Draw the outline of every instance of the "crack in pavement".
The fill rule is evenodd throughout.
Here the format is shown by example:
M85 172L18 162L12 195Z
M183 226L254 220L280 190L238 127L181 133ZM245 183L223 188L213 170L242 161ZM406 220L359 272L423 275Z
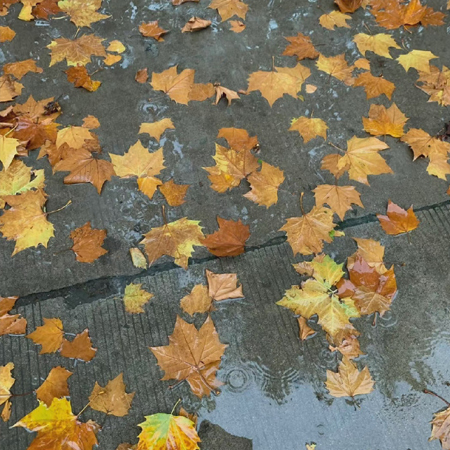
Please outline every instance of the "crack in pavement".
M42 292L35 293L20 297L16 305L18 307L58 297L63 297L67 306L73 308L84 303L90 303L98 299L112 297L124 291L125 286L137 278L145 276L152 276L159 273L179 268L173 261L155 265L137 274L129 275L115 275L107 277L103 277L76 284L58 289ZM350 218L338 223L336 229L343 230L358 226L376 222L377 220L376 214L368 214L368 215L356 218ZM254 246L246 246L245 251L242 256L248 253L265 248L277 246L285 243L287 239L285 235L275 237L262 244ZM414 210L416 212L427 211L450 205L450 199L445 201L421 207ZM208 257L200 258L190 258L188 266L190 267L220 258L210 254Z

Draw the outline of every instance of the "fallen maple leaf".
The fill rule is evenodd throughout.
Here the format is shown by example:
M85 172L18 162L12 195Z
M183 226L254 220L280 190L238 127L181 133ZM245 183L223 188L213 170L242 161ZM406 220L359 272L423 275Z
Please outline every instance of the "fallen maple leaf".
M27 320L18 314L11 315L7 313L12 309L13 309L18 297L0 297L0 336L9 334L14 335L26 334Z
M77 262L92 263L101 256L109 252L103 248L102 249L103 242L106 237L106 230L92 229L89 221L86 224L71 232L70 237L74 243L72 250L75 253Z
M209 8L213 9L217 9L221 17L222 22L227 20L236 15L241 18L245 20L248 9L248 5L240 0L213 0L209 6Z
M353 300L350 298L339 299L334 288L341 279L344 273L342 270L342 264L337 264L328 256L324 257L318 257L308 264L312 270L311 274L313 278L311 278L302 283L301 288L294 286L286 292L282 300L278 301L277 304L290 309L296 314L308 319L317 314L319 318L318 322L333 339L346 329L353 329L349 319L359 317L359 313L354 304Z
M191 69L185 69L179 75L177 72L177 66L173 66L168 69L160 73L153 73L152 78L151 85L153 89L163 91L173 100L178 103L187 105L190 99L190 94L194 81L195 71Z
M95 129L100 127L100 123L98 119L90 114L83 119L83 123L82 127L86 128L89 130Z
M222 138L226 139L228 143L231 148L240 152L244 152L250 150L256 149L258 145L258 140L256 136L250 137L246 129L232 128L221 128L218 133L217 138Z
M189 101L204 101L211 97L215 94L215 86L211 83L204 84L200 83L194 83L191 87L189 94Z
M175 264L187 269L188 261L194 250L194 246L203 246L203 242L204 236L199 225L199 221L190 220L185 217L162 226L154 228L144 235L144 239L139 243L145 246L145 251L149 260L149 265L151 265L159 258L164 255L173 256Z
M3 67L3 72L8 75L12 75L20 81L26 74L30 72L37 73L43 73L43 69L37 66L35 61L32 58L27 60L21 61L13 63L5 64Z
M215 104L217 105L223 96L227 99L228 103L228 105L231 105L232 100L235 99L240 99L240 98L237 92L227 88L221 86L217 82L214 86L216 93L216 97Z
M11 27L5 26L0 26L0 43L9 42L7 41L12 41L16 35L15 31L10 28Z
M140 268L146 269L147 267L147 262L144 255L143 254L138 248L132 248L130 249L130 253L132 260L132 262L135 267Z
M175 129L175 126L170 118L165 118L159 121L151 123L141 123L138 135L139 134L144 134L144 133L148 134L159 142L162 135L167 129Z
M214 273L206 269L206 275L208 282L208 289L209 295L213 300L218 301L229 299L240 298L244 297L242 289L242 285L238 285L237 275L233 273L219 274Z
M400 140L407 143L413 151L413 161L422 156L427 157L434 153L446 156L450 151L450 143L444 141L438 138L430 136L428 133L421 129L411 128L406 134L402 136Z
M158 25L158 21L154 21L147 23L143 23L139 26L139 30L141 34L145 37L149 37L153 38L159 42L165 41L164 40L162 36L168 32L169 31L165 30Z
M111 41L107 49L105 49L109 52L112 52L121 54L126 51L126 48L121 41L117 40L112 40L114 41Z
M408 210L405 210L391 201L389 199L387 211L387 216L379 214L376 215L383 229L387 234L396 235L409 232L417 228L420 223L413 211L412 205Z
M59 399L70 395L69 390L68 384L67 380L73 373L60 366L51 369L46 379L42 384L36 391L36 396L39 401L41 401L47 405L47 407L50 407L52 402L55 398Z
M440 440L443 450L447 450L450 449L450 407L442 411L434 414L433 418L431 422L432 426L432 430L431 435L429 439L430 441L438 439Z
M133 314L145 313L143 306L149 302L149 301L154 295L142 289L142 284L137 284L131 283L126 286L123 299L126 312Z
M203 313L207 312L211 310L212 303L212 299L209 295L208 287L204 285L198 285L193 286L191 293L182 298L180 302L180 308L187 313L192 316L196 313Z
M400 49L401 48L396 42L394 38L390 35L384 33L380 33L373 35L368 35L363 33L359 33L354 36L353 40L357 46L359 51L365 56L367 51L371 51L380 56L392 59L392 57L389 52L390 48Z
M356 11L363 3L363 0L335 0L335 2L338 6L341 12L344 13L352 13Z
M106 58L104 60L104 64L108 66L111 66L122 60L122 55L108 54Z
M115 173L113 166L109 161L94 158L91 152L85 149L80 149L75 152L71 152L68 156L57 163L54 167L54 171L68 171L71 173L64 178L64 184L92 183L96 188L99 195L105 182L110 180Z
M243 196L254 202L267 208L278 202L278 192L279 186L285 181L284 172L280 169L262 161L261 170L252 172L248 177L248 181L251 187L251 191L245 194Z
M77 67L71 67L65 72L67 76L68 81L74 84L75 87L82 87L88 91L93 92L97 90L100 86L102 82L92 80L85 66L79 65L75 66Z
M299 329L299 338L303 341L307 339L310 336L314 335L317 332L309 326L307 321L304 317L300 317L296 320L298 321Z
M159 189L165 198L168 204L173 207L182 205L185 201L185 197L188 189L190 185L180 185L174 183L173 179L170 179L169 181L159 186Z
M39 3L34 7L33 6L32 12L33 16L37 19L41 19L48 20L50 16L58 14L61 11L58 5L59 0L44 0Z
M333 240L329 233L337 226L333 221L333 211L327 208L315 206L309 213L303 213L303 217L295 217L286 219L286 224L279 230L287 232L287 240L293 250L294 256L298 253L305 255L322 252L323 246L323 242L329 243Z
M10 391L16 380L12 376L12 370L14 369L14 365L11 361L5 365L0 367L0 405L5 404L4 411L7 408L9 400L12 395Z
M335 397L354 397L357 395L367 394L373 391L374 382L366 366L360 373L352 361L344 356L339 366L337 373L327 370L327 377L326 386L330 394Z
M360 74L355 80L354 83L354 87L362 86L364 87L367 99L375 98L381 95L385 94L390 101L395 88L395 84L383 78L382 76L378 77L373 76L370 72Z
M396 279L393 267L381 273L375 267L371 267L361 256L357 255L349 270L350 283L346 283L341 286L338 285L339 289L338 294L346 296L350 295L361 315L368 315L378 312L382 317L389 308L397 292L397 288Z
M392 169L388 166L384 159L379 155L379 151L389 148L388 145L376 138L358 138L354 136L347 143L347 150L344 156L340 156L337 162L337 169L348 171L349 178L364 184L369 185L367 175L378 175L382 174L393 173Z
M198 443L200 439L198 435L193 422L188 418L181 416L174 416L170 414L157 413L150 416L145 416L146 421L138 425L143 429L139 436L139 441L136 450L161 449L172 449L195 450L199 449Z
M240 33L244 31L246 27L246 25L242 22L238 20L230 20L229 22L231 26L230 29L232 31L235 33Z
M325 28L334 31L335 27L339 27L350 28L350 26L346 21L351 20L351 16L350 16L339 11L332 11L331 13L320 16L319 21L320 25Z
M338 179L348 170L349 166L346 164L341 168L339 170L338 165L339 161L344 157L338 154L330 154L323 157L321 164L321 169L329 171L332 174Z
M14 240L16 243L12 256L25 249L32 247L36 247L41 244L46 248L51 237L54 237L54 227L47 219L47 213L42 210L47 200L47 196L41 188L35 191L28 191L24 192L19 195L11 195L2 197L3 201L11 207L5 210L0 218L0 231L7 240Z
M182 33L189 32L193 32L201 30L207 28L211 25L211 21L199 18L194 16L186 23L182 29Z
M16 81L9 75L2 75L0 78L0 102L7 102L11 101L16 97L20 95L24 86L20 83Z
M353 68L348 66L348 64L345 58L345 54L341 54L336 56L330 57L325 57L324 55L320 54L318 59L316 63L317 68L322 71L334 77L339 80L344 82L347 86L352 86L354 82L352 75Z
M59 149L65 144L70 148L76 150L86 149L86 144L92 140L96 136L92 133L87 128L83 127L73 126L69 126L58 131L56 141L56 148ZM72 153L78 153L76 152L69 152Z
M59 350L63 341L63 336L64 334L62 321L57 318L48 319L43 317L44 325L37 327L35 331L26 336L27 338L31 339L34 343L42 346L40 354L50 353L54 353Z
M107 383L107 385L103 388L96 382L92 392L89 398L89 406L93 409L102 412L108 415L113 415L118 417L122 417L128 414L135 392L131 393L126 393L126 387L123 381L123 374L121 373L115 378Z
M303 139L305 144L314 138L319 136L326 140L327 138L327 131L328 127L325 121L321 119L317 118L310 118L303 116L292 120L291 126L288 131L297 131L301 135Z
M137 74L136 72L135 80L139 83L143 84L147 82L148 80L148 69L146 68L144 69L138 70Z
M209 396L212 391L217 392L217 388L222 384L216 377L223 354L227 346L221 343L212 319L208 316L199 331L193 324L189 324L178 316L173 333L169 338L169 345L160 347L149 347L157 359L158 364L165 373L163 380L175 379L179 381L186 380L191 388L192 392L198 397Z
M18 153L17 149L20 143L17 139L12 138L8 138L0 134L0 160L3 165L5 170L7 170L11 164L14 158Z
M219 225L219 230L209 235L203 240L203 244L210 252L216 256L223 257L237 256L238 255L244 253L244 249L245 243L250 236L249 225L244 225L240 220L236 222L217 217L217 221Z
M31 445L28 449L58 449L62 450L69 449L92 450L93 446L98 444L96 436L99 427L95 422L89 421L85 423L80 422L77 416L72 413L70 401L65 398L60 399L54 399L49 408L43 402L39 402L39 406L19 421L12 427L22 427L30 431L38 433Z
M347 211L352 209L352 203L363 208L364 208L360 198L360 194L354 186L321 185L318 185L313 191L315 195L316 205L319 206L326 204L338 215L341 220L343 220Z
M419 72L420 76L418 82L422 84L417 86L423 91L430 95L429 102L438 102L441 106L446 106L450 105L450 71L447 67L443 66L442 71L435 66L430 65L430 72Z
M51 58L50 67L59 62L66 60L68 66L86 65L91 61L91 57L94 56L107 57L106 52L102 43L104 39L101 38L94 35L84 35L79 38L74 40L70 40L65 38L60 38L53 41L47 46L51 51Z
M397 60L402 67L407 71L412 67L421 72L430 73L430 66L429 61L438 57L429 51L413 50L405 55L398 56Z
M87 27L91 27L91 24L110 17L112 16L102 14L97 11L102 6L102 0L63 0L58 2L59 9L69 15L71 20L78 28Z
M383 263L385 247L377 241L370 239L353 238L358 246L358 250L351 256L347 260L347 267L349 270L353 268L355 261L357 257L361 257L370 267L374 267L378 273L382 274L386 272L387 270Z
M330 344L329 348L332 352L339 351L341 354L349 359L354 359L365 354L360 350L360 344L357 337L353 334L349 334L349 336L343 339L339 346L335 347Z
M216 163L214 167L203 167L209 173L208 177L211 182L211 188L216 191L222 193L239 185L243 179L258 168L258 162L256 157L252 154L250 150L246 150L240 151L233 148L228 149L216 143L216 153L213 157Z
M127 178L137 176L139 189L151 199L153 196L158 186L162 184L161 180L155 177L165 168L164 164L163 147L155 152L151 153L142 144L139 139L134 145L130 147L127 153L122 156L118 155L110 154L114 169L116 175L122 178Z
M289 37L284 38L291 43L286 47L282 55L291 56L296 56L298 61L305 59L315 59L319 56L319 52L317 52L310 38L301 33L298 33L297 36Z
M98 349L92 347L92 342L89 336L88 329L86 329L81 333L77 334L73 340L69 341L64 338L60 349L60 353L63 357L75 359L82 360L87 362L93 359Z
M394 102L388 109L382 105L371 104L368 118L362 117L364 130L373 135L380 136L390 135L394 137L400 137L404 135L404 126L408 120L408 119L400 110Z
M262 96L268 101L271 108L275 102L285 94L291 95L292 97L296 98L305 80L309 77L311 73L310 69L305 67L299 63L293 68L288 68L276 67L271 71L260 71L250 74L247 92L260 91Z

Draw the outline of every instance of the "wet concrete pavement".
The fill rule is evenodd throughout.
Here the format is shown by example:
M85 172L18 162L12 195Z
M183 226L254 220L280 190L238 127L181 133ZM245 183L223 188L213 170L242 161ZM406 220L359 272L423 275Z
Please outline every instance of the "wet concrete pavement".
M109 41L119 39L127 47L123 62L95 73L103 84L95 94L76 89L67 82L62 63L49 68L48 44L57 37L73 37L77 28L66 20L18 22L18 4L0 22L16 30L16 39L0 46L0 63L35 58L45 73L27 75L21 82L26 86L18 101L60 96L62 125L81 125L82 119L92 113L102 124L97 131L104 153L122 154L139 139L153 151L160 145L138 133L140 124L170 117L177 129L166 132L162 140L167 167L161 178L191 185L185 205L167 210L169 222L185 216L202 222L206 234L217 230L216 215L250 224L252 234L245 255L220 261L199 247L187 272L163 258L145 272L133 267L128 253L152 227L163 225L159 193L151 201L137 190L135 180L111 179L99 197L93 185L63 186L64 173L51 174L49 163L32 152L26 163L46 172L49 211L60 207L70 199L74 204L50 218L57 231L48 248L28 249L11 258L13 243L0 239L0 294L21 296L19 311L29 320L29 332L42 323L42 317L60 317L71 333L88 327L98 354L90 364L74 363L56 355L38 355L38 348L22 337L0 337L0 364L14 361L17 381L13 393L27 392L39 386L53 366L64 365L75 373L69 380L75 412L83 408L96 380L103 385L123 370L128 390L137 392L130 415L119 419L86 412L104 426L99 436L101 449L114 450L121 441L135 442L144 415L169 411L180 396L187 410L198 412L201 422L202 449L296 450L316 441L318 450L439 449L439 442L428 442L432 414L446 405L421 391L428 387L450 399L449 375L450 337L448 330L450 210L445 182L427 174L425 160L412 161L411 151L396 139L385 139L390 148L382 154L396 174L370 177L371 187L357 185L366 209L355 207L341 226L347 235L326 246L324 251L341 263L356 249L351 237L374 238L386 245L386 264L395 264L399 292L390 311L373 326L372 318L358 319L354 325L362 333L360 367L367 364L376 382L375 391L354 403L330 397L324 386L327 369L336 370L338 357L329 351L323 332L303 343L299 341L296 320L290 312L274 304L288 287L301 281L290 265L296 260L279 229L288 217L300 215L298 195L305 191L305 210L313 206L312 188L334 179L320 168L320 159L336 150L319 138L305 145L297 133L287 132L292 118L312 112L329 123L328 140L341 147L353 136L366 137L360 117L367 115L371 103L390 105L384 97L368 101L362 88L350 88L316 69L313 61L301 62L313 71L307 82L319 86L317 91L301 100L285 96L271 107L256 91L227 107L224 101L215 107L208 101L183 106L173 103L166 95L134 82L135 71L147 67L150 72L160 72L175 64L196 70L196 82L217 82L234 90L245 89L250 72L271 69L273 55L276 65L293 67L296 58L281 56L287 42L283 38L301 32L310 36L319 50L327 56L345 53L350 64L361 56L351 39L358 32L381 32L370 13L359 9L352 17L351 29L325 30L317 24L320 15L333 9L331 2L247 0L250 8L244 33L233 34L204 0L174 8L167 0L123 2L104 1L102 11L113 18L92 25L93 32ZM213 315L221 340L229 345L218 376L225 384L220 396L198 401L184 385L171 392L147 346L165 345L180 311L179 301L195 283L204 283L204 269L220 272L236 272L244 287L245 300L225 302ZM214 193L202 167L213 165L214 144L220 127L246 128L261 144L260 159L283 169L286 178L278 204L267 210L241 197L249 189L246 183L226 194ZM448 119L445 108L427 101L427 95L415 87L416 72L406 72L397 62L369 54L374 75L382 74L397 85L392 99L410 119L406 126L422 128L434 136ZM393 31L393 37L407 49L430 50L439 57L438 64L449 66L447 17L445 26ZM69 232L90 220L94 228L107 228L106 255L91 265L77 263L70 248ZM414 204L422 224L410 237L387 237L373 215L384 211L389 198L404 207ZM141 282L155 297L141 317L124 314L121 298L126 283ZM23 450L33 436L0 424L1 449ZM139 36L138 24L155 19L169 31L161 43ZM211 28L199 33L181 34L180 28L194 14L213 21ZM15 399L11 424L33 409L37 402L30 396ZM93 73L101 64L96 60L87 69ZM442 2L432 1L428 4L441 11ZM402 51L392 50L395 59Z

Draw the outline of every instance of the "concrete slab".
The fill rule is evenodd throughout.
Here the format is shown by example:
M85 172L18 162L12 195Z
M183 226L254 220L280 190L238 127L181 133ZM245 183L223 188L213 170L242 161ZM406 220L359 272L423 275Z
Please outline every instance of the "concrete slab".
M76 29L68 20L39 21L27 23L16 19L20 5L13 5L11 13L1 20L18 32L12 43L2 44L0 62L11 62L32 57L45 69L43 75L31 74L22 79L26 89L17 101L24 102L30 94L39 99L58 95L64 112L60 123L80 125L84 117L91 114L99 118L101 125L98 134L105 153L123 154L139 138L154 151L159 145L138 132L140 123L171 117L177 130L167 132L161 143L164 147L167 168L162 176L165 181L173 176L177 183L191 184L186 203L179 208L167 208L168 220L174 220L184 216L201 221L207 233L216 231L216 215L229 219L242 219L251 226L250 246L262 245L283 234L277 231L287 218L300 215L298 195L305 190L305 208L311 207L314 201L311 192L319 183L332 182L334 178L320 169L320 159L336 150L319 138L305 145L297 133L287 132L292 118L311 113L326 120L329 126L329 141L341 147L353 136L366 137L361 118L367 115L371 103L389 104L384 97L368 102L362 88L350 88L316 69L314 61L301 62L313 71L308 81L319 87L314 95L303 94L305 101L286 96L271 107L256 91L227 107L225 101L214 107L210 101L191 103L188 107L174 103L164 94L134 81L135 71L147 67L150 73L163 71L176 64L182 69L195 68L197 82L217 82L234 90L247 89L247 75L258 70L271 70L273 56L276 65L293 67L296 58L281 56L287 42L284 38L300 32L307 34L325 55L345 54L350 64L361 56L350 38L357 32L382 32L368 11L359 10L353 15L351 32L342 28L332 32L323 28L317 22L323 8L331 11L332 5L323 6L311 1L247 1L250 8L244 33L232 33L227 22L221 24L215 11L207 8L209 2L189 3L174 8L168 0L154 1L112 2L104 0L102 10L113 18L91 25L94 33L108 40L119 39L128 47L121 64L99 70L94 77L103 83L97 92L91 93L73 87L66 79L64 62L49 68L50 54L46 47L55 37L74 37ZM50 241L48 249L27 250L10 259L14 243L0 239L0 290L3 295L25 295L53 290L104 277L137 274L126 252L140 241L143 233L163 224L161 213L162 198L159 193L151 201L139 192L134 181L115 178L106 184L100 197L91 185L64 186L62 182L65 173L52 174L46 159L37 161L35 152L25 161L34 167L46 169L49 210L57 209L70 199L74 202L69 208L51 217L56 229L56 237ZM253 135L257 135L261 145L260 159L282 168L286 177L278 204L267 210L242 197L249 188L246 182L225 195L212 191L203 167L213 165L214 145L219 128L232 126L246 129ZM390 149L383 154L396 174L371 177L371 187L358 185L366 209L356 207L347 217L360 217L384 210L388 198L405 206L422 207L447 200L447 183L425 173L426 161L411 162L411 153L407 146L392 138L386 138ZM387 60L368 53L374 71L397 84L393 99L409 118L408 126L422 128L431 134L437 134L448 119L439 105L427 102L427 95L415 87L416 71L407 72L394 60ZM94 227L107 229L109 254L88 267L76 262L73 254L67 250L72 244L69 233L89 220ZM450 65L450 56L446 49L448 30L443 26L393 31L393 36L408 49L430 49L439 57L438 64ZM161 43L142 37L137 29L142 21L157 20L169 32ZM180 28L194 14L214 21L211 28L198 33L182 34ZM102 65L97 60L87 67L92 74ZM194 258L208 257L205 249L197 249ZM440 2L432 1L429 5L441 9ZM392 50L395 58L400 50Z
M69 380L74 411L81 411L96 381L103 385L123 371L128 390L137 392L129 415L123 418L109 417L87 409L83 419L93 418L103 425L103 431L99 434L100 448L114 450L121 441L135 442L143 416L158 412L170 412L178 398L182 398L184 407L199 414L200 422L207 421L218 426L200 425L205 441L203 449L227 448L238 450L250 449L248 441L226 437L223 433L250 439L255 450L296 449L311 441L318 443L318 448L344 450L407 448L417 450L440 449L439 442L428 442L432 414L445 406L437 398L421 393L424 388L432 389L448 398L450 335L447 330L450 281L447 268L449 261L447 243L450 232L450 205L419 211L420 227L410 235L410 244L407 236L387 237L376 222L348 227L344 238L337 239L329 253L338 261L343 261L356 249L351 237L376 238L386 245L386 264L394 264L400 291L390 311L373 326L371 316L355 320L354 325L361 333L361 348L367 354L358 361L359 367L368 366L376 382L376 391L353 402L330 397L325 389L326 369L335 370L338 362L337 354L329 352L323 332L302 343L299 339L296 320L292 313L276 305L286 289L301 280L290 265L293 261L287 243L269 246L230 260L216 260L192 266L189 271L174 269L133 279L155 295L141 316L124 313L122 299L123 285L107 291L103 299L76 304L69 298L60 297L22 306L17 310L29 320L29 331L42 324L42 317L61 317L66 331L76 333L87 327L98 353L91 363L75 363L57 355L38 355L39 348L23 337L3 336L0 340L0 362L14 361L17 381L13 393L28 392L38 387L53 366L62 365L75 373ZM218 376L224 383L220 395L199 401L184 383L171 391L168 381L159 381L162 375L148 346L166 345L178 314L192 322L179 308L179 301L195 284L205 282L205 268L218 272L235 271L243 285L245 299L222 302L212 316L222 341L228 344ZM1 424L2 448L23 450L32 437L29 433ZM36 406L34 395L15 398L11 421L13 423ZM195 322L198 327L205 317L196 317ZM227 443L226 447L216 446L218 441Z

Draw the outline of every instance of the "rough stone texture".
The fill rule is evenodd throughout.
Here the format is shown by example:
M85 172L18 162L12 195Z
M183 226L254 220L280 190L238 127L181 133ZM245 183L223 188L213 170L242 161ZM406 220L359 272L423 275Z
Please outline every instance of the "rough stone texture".
M31 93L37 100L57 96L64 112L59 121L62 125L79 125L89 113L100 119L99 138L105 153L123 154L138 138L153 151L163 145L167 168L161 178L190 185L185 205L166 209L169 222L185 216L202 222L207 234L217 230L216 215L250 224L252 233L246 253L238 258L218 260L199 247L186 272L164 257L146 272L133 268L128 252L153 227L162 225L160 193L150 200L138 191L135 179L107 181L100 197L91 185L64 186L64 173L52 174L48 162L33 152L25 163L46 172L48 200L47 211L59 208L71 198L73 205L50 217L57 231L48 248L28 249L11 258L13 243L0 238L0 295L21 295L18 310L29 320L28 333L42 324L42 317L61 317L68 332L77 333L88 327L98 354L91 363L76 363L56 355L38 355L39 348L23 337L0 336L0 365L14 361L15 395L37 389L52 367L62 365L75 373L69 380L74 411L81 411L96 381L103 385L122 371L129 392L137 391L129 417L107 417L87 409L81 419L93 418L104 426L99 436L101 449L114 450L120 442L135 442L144 415L170 411L180 396L186 409L199 414L203 450L250 448L250 439L254 450L303 449L306 442L316 442L319 450L404 449L423 450L440 449L439 442L427 442L432 414L444 406L438 399L421 393L424 388L434 389L448 399L450 336L448 329L450 207L445 182L426 174L426 160L412 161L411 150L394 138L385 138L390 148L382 154L396 174L370 178L371 187L357 185L366 209L355 208L340 225L347 235L324 247L326 252L341 262L356 249L351 237L378 238L386 247L386 262L395 266L400 291L391 310L373 326L371 317L355 320L366 355L357 364L368 366L376 382L375 392L354 402L329 397L323 383L328 369L336 370L338 357L329 351L323 332L303 343L299 341L296 320L290 312L274 304L288 287L301 281L290 265L296 260L279 230L286 218L300 215L299 194L304 190L306 211L313 205L312 189L325 182L334 183L333 177L320 170L320 159L336 150L319 138L305 145L297 133L287 132L292 118L312 113L329 124L328 140L342 148L351 136L366 137L360 117L367 115L371 103L390 105L384 96L368 102L362 88L350 88L316 69L314 61L301 62L313 71L307 82L319 86L315 94L303 94L304 101L285 96L271 107L256 91L227 106L225 100L215 107L210 100L185 106L173 103L166 95L133 81L137 70L147 67L152 74L176 65L196 70L196 82L217 82L233 90L246 89L249 73L272 68L272 56L277 66L294 66L296 58L280 56L288 42L283 39L301 32L310 36L321 52L328 56L345 52L349 64L361 57L351 39L357 32L382 32L368 11L359 10L352 16L351 29L324 30L317 22L320 15L333 9L331 0L320 5L314 1L246 0L250 7L244 33L234 35L204 0L175 7L167 0L122 2L104 0L102 11L113 18L92 25L93 32L109 41L117 38L127 46L123 62L97 72L93 78L104 83L95 94L74 88L66 79L64 62L49 68L48 43L61 36L72 38L77 30L67 19L26 23L16 20L21 5L12 5L10 14L0 20L18 33L14 41L0 46L0 64L33 58L44 68L44 74L29 74L21 81L26 87L17 101L23 103ZM205 283L204 270L236 272L244 287L244 300L223 302L212 315L222 341L229 344L218 375L225 384L220 396L198 401L184 384L171 391L147 346L165 345L180 311L179 301L197 283ZM278 204L267 210L241 197L249 189L247 183L223 195L212 191L203 167L213 165L214 144L220 127L246 128L252 135L257 135L261 146L260 158L286 172ZM392 99L410 119L407 125L436 135L448 119L445 108L427 102L428 96L414 86L418 75L412 68L407 74L397 62L368 53L374 75L382 74L397 85ZM445 26L392 31L393 37L407 49L432 50L439 58L438 65L449 65L447 17ZM91 265L76 263L68 234L86 222L109 231L105 246L110 252ZM409 237L388 237L382 232L373 213L384 212L388 198L406 208L413 204L422 223ZM24 450L33 437L21 429L7 427L37 406L33 395L15 398L11 421L0 425L0 448ZM132 316L124 312L121 296L128 282L141 282L154 295L144 314ZM177 128L166 132L160 144L138 133L140 122L152 122L169 116ZM156 19L169 32L161 44L138 33L139 23ZM212 20L212 27L199 33L181 34L181 28L192 15ZM91 74L103 65L96 60L87 67ZM443 2L429 1L435 9L443 9ZM205 317L195 317L199 327ZM402 52L392 49L394 59Z

